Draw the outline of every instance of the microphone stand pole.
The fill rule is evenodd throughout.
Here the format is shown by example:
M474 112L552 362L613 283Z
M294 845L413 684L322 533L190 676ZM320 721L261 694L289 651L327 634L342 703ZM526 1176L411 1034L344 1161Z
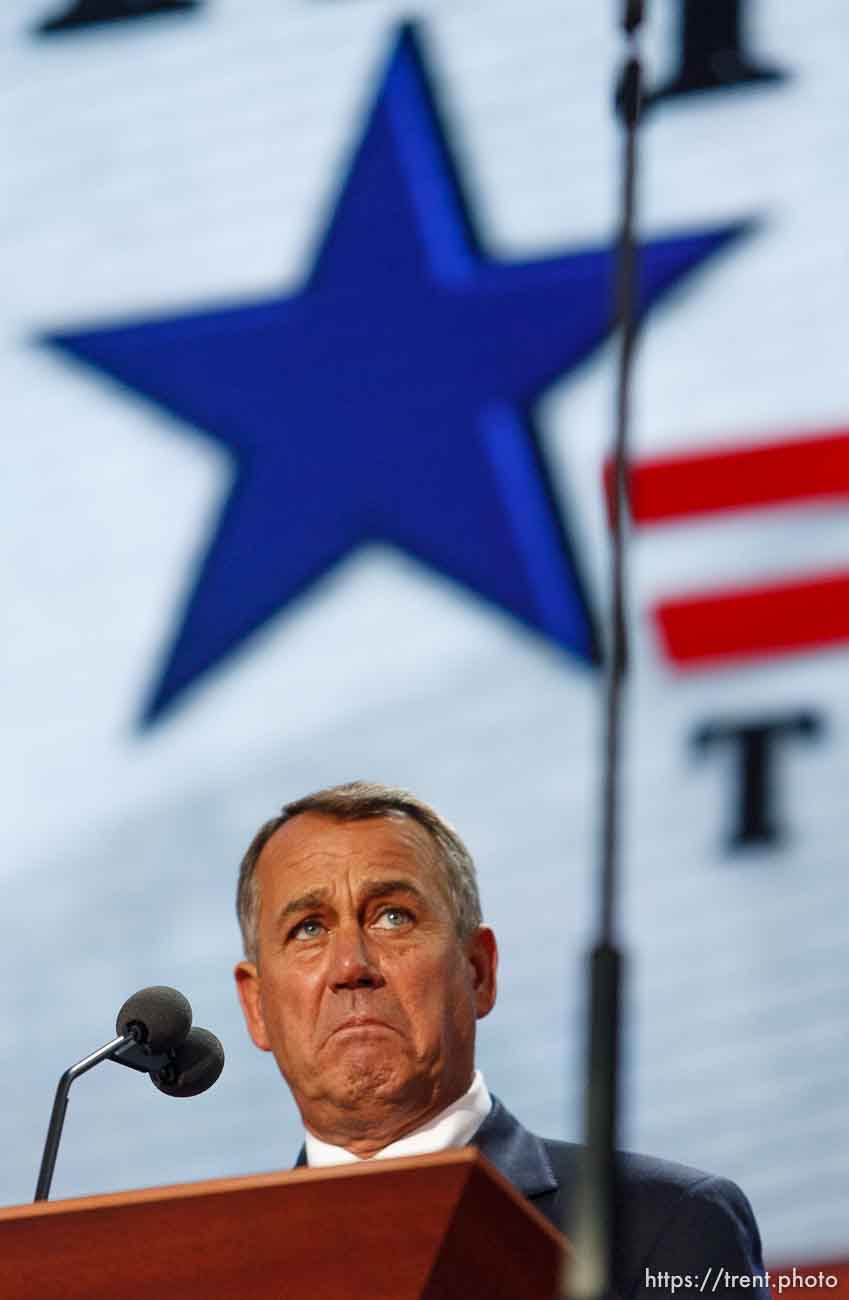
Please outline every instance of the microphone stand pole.
M48 1199L66 1115L71 1086L77 1078L105 1060L112 1060L144 1073L152 1073L167 1066L171 1058L171 1053L152 1053L141 1043L138 1031L118 1036L82 1060L69 1067L60 1078L55 1095L34 1198L35 1203Z
M630 385L637 314L635 212L637 138L641 112L642 78L637 36L643 17L643 0L625 0L622 24L627 40L627 52L618 88L617 110L624 129L622 208L618 244L617 313L620 341L617 376L611 529L610 638L606 662L600 911L598 939L590 954L589 1030L585 1106L585 1144L582 1150L570 1234L574 1254L564 1265L560 1295L575 1300L611 1300L613 1296L613 1254L617 1238L618 1198L616 1167L622 955L616 944L615 909L619 851L620 765L624 677L628 654L625 606L625 531L628 502L628 442L630 407Z

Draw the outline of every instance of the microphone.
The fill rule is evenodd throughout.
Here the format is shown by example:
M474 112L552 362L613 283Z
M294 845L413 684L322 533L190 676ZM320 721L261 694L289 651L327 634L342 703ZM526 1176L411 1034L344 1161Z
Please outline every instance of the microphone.
M212 1086L223 1070L224 1054L220 1041L209 1031L192 1027L192 1012L188 1001L178 990L165 986L154 986L140 990L126 1001L119 1011L116 1022L117 1037L66 1070L57 1086L36 1188L35 1202L48 1197L66 1113L70 1089L75 1079L104 1060L110 1060L149 1075L158 1089L172 1096L193 1096Z
M116 1019L116 1034L125 1037L131 1037L138 1043L147 1047L150 1053L162 1053L178 1048L188 1035L192 1024L192 1013L190 1003L178 990L165 986L154 986L140 990L123 1003Z
M225 1056L222 1045L217 1037L205 1028L193 1027L166 1067L150 1075L154 1087L170 1096L187 1097L198 1095L212 1086L217 1080L223 1069Z

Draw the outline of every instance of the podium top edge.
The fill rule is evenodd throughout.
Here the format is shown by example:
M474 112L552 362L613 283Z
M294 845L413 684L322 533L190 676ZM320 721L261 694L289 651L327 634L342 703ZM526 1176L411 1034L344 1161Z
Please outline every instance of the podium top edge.
M469 1146L424 1155L385 1159L370 1159L351 1164L315 1168L303 1167L264 1173L156 1186L117 1192L14 1205L0 1209L0 1224L20 1219L107 1208L177 1200L186 1198L225 1195L244 1191L334 1181L339 1179L368 1178L390 1171L401 1172L438 1166L458 1167L479 1165L494 1170L489 1161L474 1147Z

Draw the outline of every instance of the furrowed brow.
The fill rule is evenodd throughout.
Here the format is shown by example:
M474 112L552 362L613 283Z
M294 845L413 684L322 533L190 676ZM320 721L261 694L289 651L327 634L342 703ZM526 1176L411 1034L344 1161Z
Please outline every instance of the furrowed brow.
M412 880L405 878L398 878L389 880L380 879L366 880L363 884L363 899L369 901L401 893L411 896L424 905L427 901L421 890Z
M381 879L374 878L363 882L362 901L369 901L403 893L414 898L424 906L427 902L425 896L415 882L407 878ZM330 890L321 887L298 896L287 903L277 916L277 927L283 927L290 917L321 908L328 898Z
M278 925L282 924L291 916L303 912L319 908L326 900L329 892L325 889L318 889L306 893L290 900L280 912L277 919Z

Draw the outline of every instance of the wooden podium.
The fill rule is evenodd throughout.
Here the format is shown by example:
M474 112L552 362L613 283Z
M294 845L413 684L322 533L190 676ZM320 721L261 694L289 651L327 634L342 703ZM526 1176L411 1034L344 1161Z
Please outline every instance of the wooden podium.
M428 1156L204 1182L0 1209L0 1300L95 1300L155 1296L186 1300L457 1300L553 1300L565 1243L564 1239L478 1151L469 1147Z

